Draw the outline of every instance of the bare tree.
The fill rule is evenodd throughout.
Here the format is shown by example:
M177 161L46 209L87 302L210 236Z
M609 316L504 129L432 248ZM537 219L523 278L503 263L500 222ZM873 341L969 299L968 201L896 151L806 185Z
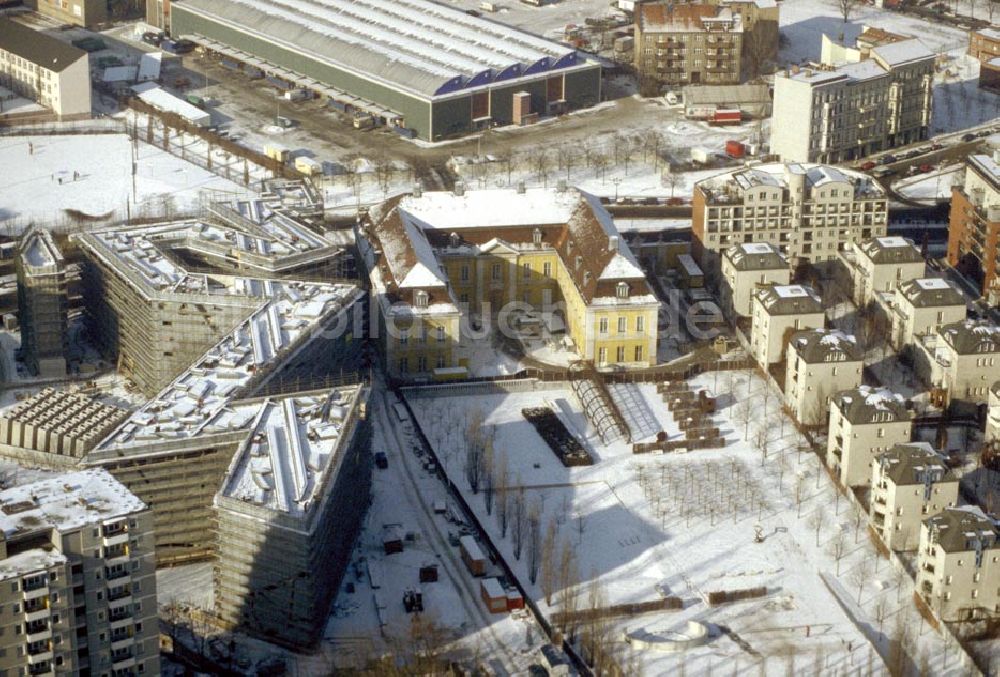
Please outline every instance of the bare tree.
M828 553L835 559L836 565L836 574L839 578L840 572L841 562L846 553L847 545L845 534L839 529L837 529L833 538L828 545Z
M487 515L492 515L495 491L495 472L496 468L492 440L487 438L483 443L481 463L482 467L481 478L485 506Z
M883 594L877 600L873 608L874 615L879 625L879 632L883 632L883 624L888 615L889 609L889 603Z
M871 574L870 569L870 565L867 559L861 559L850 573L850 582L856 586L858 590L858 594L857 603L860 604L863 591L866 584L870 582Z
M523 487L518 480L518 488L515 495L512 528L513 550L515 558L519 561L521 556L527 527L527 510L525 492Z
M820 533L826 522L826 518L825 514L821 508L817 508L810 516L808 522L809 526L815 531L815 544L818 548L820 544Z
M738 401L734 409L733 418L735 422L744 426L744 440L749 439L749 424L754 419L755 409L755 403L747 396Z
M859 4L860 0L837 0L837 5L841 15L845 24L849 22L851 15ZM841 41L843 42L844 38L843 31L841 34Z
M542 555L541 516L541 508L539 503L535 502L530 508L528 516L528 563L529 579L532 584L536 583Z
M543 146L538 146L532 151L530 160L537 179L543 183L543 187L547 187L547 180L551 165L551 159L548 153Z
M805 496L807 479L802 475L796 475L795 494L795 499L797 510L797 517L801 517L801 509Z
M554 519L549 519L542 547L541 558L541 591L545 598L546 604L551 605L558 574L556 570L556 548L557 526Z
M511 504L509 490L508 486L509 482L508 460L505 452L501 450L496 456L496 467L494 471L494 480L497 494L496 501L497 520L501 530L501 537L506 538L509 524L510 510Z

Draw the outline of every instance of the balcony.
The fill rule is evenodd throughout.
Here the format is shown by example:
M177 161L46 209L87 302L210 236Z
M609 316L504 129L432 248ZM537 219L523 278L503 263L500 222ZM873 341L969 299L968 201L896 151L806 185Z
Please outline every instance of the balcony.
M934 564L929 563L925 563L921 566L921 570L930 574L935 574L935 568Z
M29 665L37 665L47 661L51 661L53 657L51 646L46 643L45 649L36 650L33 654L31 648L28 649L27 658Z
M26 638L29 643L34 642L39 642L48 640L52 638L52 631L46 622L44 627L37 628L34 632L27 630Z
M112 634L111 647L113 653L128 650L133 646L133 637L126 635L117 639L114 638L114 634Z
M40 586L29 589L26 585L23 591L23 597L26 601L49 596L49 590L47 581Z
M122 565L111 567L105 567L105 577L107 581L116 581L125 577L129 576L130 571L126 566Z
M131 607L130 605L124 605L110 609L108 618L110 623L114 624L115 623L131 621L133 617Z
M128 599L130 602L131 594L130 589L127 587L110 589L108 593L108 601L115 601L124 600Z
M55 674L50 663L40 663L40 664L29 667L28 674L34 676L46 676Z
M927 595L933 594L933 586L931 582L927 580L923 580L920 585L920 592L924 594L929 594Z
M111 654L111 659L116 668L125 667L120 664L132 661L134 662L134 655L131 646L130 647L117 651L113 650Z
M30 624L37 621L50 618L50 609L45 605L44 605L32 611L25 611L24 617L26 622Z
M105 534L102 539L103 546L106 548L114 546L126 544L129 538L129 534L127 530L122 530L112 534Z

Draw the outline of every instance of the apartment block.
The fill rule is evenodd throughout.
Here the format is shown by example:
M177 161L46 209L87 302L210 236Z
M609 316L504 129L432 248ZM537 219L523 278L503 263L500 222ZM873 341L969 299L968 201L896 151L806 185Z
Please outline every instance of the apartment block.
M367 389L356 386L259 402L248 436L234 456L213 503L217 527L217 549L215 561L215 610L223 622L241 627L268 640L294 647L308 647L322 637L332 602L349 561L351 551L365 511L371 480L370 437L364 414Z
M866 306L874 300L877 294L894 292L902 282L924 277L926 270L926 262L921 252L910 239L897 236L882 236L872 238L844 248L840 255L841 261L850 274L854 303L859 306Z
M90 118L91 113L91 98L89 57L87 53L67 43L31 29L0 15L0 85L10 90L19 96L33 100L52 111L62 119Z
M862 384L863 352L857 344L855 337L833 329L811 329L793 334L787 348L784 390L785 401L800 424L810 426L826 424L833 395L842 391L858 387Z
M831 38L824 33L822 37L820 63L827 65L837 65L845 63L855 63L871 57L871 49L878 47L911 39L911 36L896 34L874 26L863 25L861 32L856 39L853 47Z
M948 262L965 275L976 282L984 296L993 304L1000 303L1000 151L992 155L972 155L966 159L963 185L953 187L949 223Z
M983 404L988 401L989 391L1000 368L1000 327L984 321L965 320L940 326L936 332L913 344L914 366L917 374L928 387L945 389L949 401Z
M43 377L62 377L66 375L69 337L67 327L67 315L68 309L65 260L48 231L39 229L31 229L21 240L19 253L15 261L18 285L18 313L21 335L21 349L25 365L32 374Z
M928 139L933 103L932 95L935 55L918 40L911 39L870 48L868 58L838 66L796 67L776 74L770 150L786 161L831 163L852 161L883 150Z
M735 245L754 242L771 244L779 249L793 268L804 263L819 264L833 260L847 244L885 235L887 223L887 201L884 189L868 175L843 168L814 164L772 163L737 169L697 182L693 191L692 206L692 253L705 271L719 270L721 253Z
M1000 56L1000 29L991 26L984 29L969 31L969 41L968 54L984 64Z
M753 294L758 288L775 285L789 285L791 278L791 271L787 260L776 245L765 242L752 242L735 245L725 250L721 258L721 273L720 296L724 309L729 313L748 318L752 311L751 303Z
M917 592L934 612L945 622L965 621L993 617L1000 611L1000 546L996 520L974 506L960 506L947 509L925 520L921 528L917 562Z
M857 388L837 393L831 401L826 464L837 472L843 486L867 485L872 479L872 463L876 457L896 445L910 442L912 431L912 415L908 410L902 397L885 388L877 388L863 385Z
M492 322L519 316L547 325L582 357L598 366L637 367L655 363L658 304L632 251L618 232L608 211L592 196L573 189L467 191L460 187L454 192L420 192L396 198L369 212L364 228L366 247L363 253L368 266L373 296L372 307L378 309L382 342L390 374L402 378L452 378L467 368L473 316Z
M947 465L944 458L925 442L914 442L907 444L898 444L876 458L872 465L870 504L870 523L888 548L899 551L916 550L920 543L921 526L924 520L958 504L959 480Z
M635 8L635 66L641 77L668 86L695 84L737 84L741 81L744 32L742 16L727 7L704 4L642 3Z
M0 545L0 667L6 674L49 675L159 675L159 633L151 514L146 506L110 475L102 470L86 470L64 474L0 491L2 534Z
M781 285L761 288L754 293L752 301L751 332L750 338L752 354L758 363L766 369L771 365L782 361L785 357L785 349L794 333L807 329L822 329L825 325L825 315L821 301L812 288L800 285Z
M901 282L897 292L893 297L889 309L889 314L891 321L891 344L898 352L936 332L941 326L962 321L967 317L966 300L961 291L948 281L938 278L922 278Z

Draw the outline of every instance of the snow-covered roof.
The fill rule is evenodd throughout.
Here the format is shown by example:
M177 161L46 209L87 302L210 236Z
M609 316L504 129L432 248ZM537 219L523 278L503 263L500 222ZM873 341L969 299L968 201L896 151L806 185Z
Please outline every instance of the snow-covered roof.
M431 230L454 231L466 228L486 228L566 224L580 202L580 192L573 190L560 191L539 189L520 190L509 188L487 190L466 190L460 195L446 191L422 192L419 196L407 195L399 201L399 208L420 223L421 228Z
M822 303L819 297L812 288L804 285L774 285L761 288L755 292L755 297L771 315L782 314L823 313Z
M1000 29L991 26L976 31L974 32L988 39L993 40L1000 41Z
M842 75L846 76L854 81L864 81L888 75L888 71L875 61L871 59L866 59L858 62L849 63L839 66L835 72Z
M877 458L884 474L897 486L923 485L927 482L958 482L957 478L948 467L943 456L936 452L928 442L916 441L904 444L897 444Z
M66 532L85 525L120 518L146 509L146 505L104 469L88 469L64 474L0 491L0 528L7 540L19 533L55 529L60 532Z
M844 417L853 424L880 423L909 420L910 416L906 408L904 397L886 388L863 385L857 388L839 392L833 399L833 403L841 412Z
M202 17L351 73L366 80L373 80L427 97L447 94L458 90L576 66L581 61L576 50L491 21L469 15L459 9L424 0L284 0L279 3L263 3L252 0L186 0L176 10Z
M983 353L1000 353L1000 327L986 321L966 320L942 326L938 332L952 347L958 355L967 355Z
M921 278L914 280L904 281L899 286L900 294L915 306L924 307L954 305L965 306L965 299L961 292L952 284L944 279L936 278Z
M33 548L7 557L0 560L0 580L6 580L19 577L46 570L56 566L65 565L68 560L63 554L54 549Z
M737 270L780 270L788 268L788 261L775 244L764 242L753 242L735 245L727 249L724 254Z
M811 329L796 333L791 337L790 345L799 357L809 363L855 361L860 361L863 355L855 337L835 329Z
M930 50L917 38L886 44L875 47L871 50L872 58L879 60L890 68L906 64L935 58L935 54Z
M939 513L929 518L925 522L933 542L945 552L971 552L981 548L994 549L998 547L997 532L997 524L994 518L984 513L978 506L964 505L944 509Z
M23 265L30 269L32 273L53 273L58 271L64 260L49 231L41 228L33 228L25 235L20 244L20 253Z
M1000 165L992 156L983 154L970 155L968 159L969 164L979 171L982 175L993 182L994 186L1000 187Z
M221 486L219 496L238 500L281 513L304 517L315 504L332 472L339 464L337 454L345 453L344 445L350 441L344 434L353 416L361 389L360 385L337 388L323 394L303 395L242 405L253 417L244 418L247 435L233 459Z
M209 113L197 107L157 86L133 88L140 99L154 108L161 111L175 114L196 125L206 124L210 119ZM143 83L148 85L153 83Z
M924 263L924 258L921 252L910 239L898 236L884 236L869 239L862 242L857 246L857 250L875 264L887 264Z
M742 190L761 186L787 188L791 176L804 176L807 188L819 188L834 182L850 183L854 188L855 195L884 195L884 189L870 177L860 172L844 168L818 164L789 162L791 163L771 163L736 169L701 180L695 185L710 190L715 190L731 187Z

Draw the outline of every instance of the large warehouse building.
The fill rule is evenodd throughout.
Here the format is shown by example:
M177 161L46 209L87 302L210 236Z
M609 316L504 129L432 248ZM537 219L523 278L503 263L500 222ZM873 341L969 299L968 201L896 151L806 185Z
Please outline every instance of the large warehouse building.
M437 140L491 126L529 122L533 117L592 106L600 100L600 64L587 60L574 49L426 0L289 0L261 3L254 0L185 0L171 6L171 29L174 36L188 38L223 57L253 66L292 84L310 89L345 107L376 114L384 123L407 129L423 140Z

